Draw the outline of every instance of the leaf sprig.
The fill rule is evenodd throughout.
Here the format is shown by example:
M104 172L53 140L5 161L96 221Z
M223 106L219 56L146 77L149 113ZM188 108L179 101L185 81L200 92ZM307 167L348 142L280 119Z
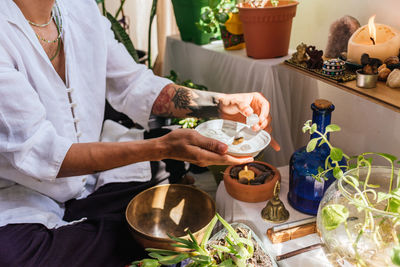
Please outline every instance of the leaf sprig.
M146 249L152 259L145 259L133 262L130 267L158 267L162 265L173 265L187 259L191 259L188 267L246 267L246 261L253 257L254 249L252 238L250 232L247 238L243 238L239 236L234 228L217 213L208 226L200 244L197 241L191 232L187 231L189 239L180 238L169 235L170 239L176 242L172 246L185 249L184 251L176 251L160 249L148 248ZM227 235L225 237L225 246L217 245L211 245L211 250L208 246L208 242L212 232L218 219L227 231Z

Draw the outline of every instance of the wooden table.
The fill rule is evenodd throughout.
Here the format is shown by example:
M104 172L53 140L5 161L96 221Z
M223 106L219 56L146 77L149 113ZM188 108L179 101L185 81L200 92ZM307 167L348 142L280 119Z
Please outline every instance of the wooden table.
M283 63L287 67L293 69L302 73L306 75L322 81L326 83L353 94L361 97L375 103L386 107L392 110L400 113L400 89L394 89L386 86L385 82L378 81L376 88L366 89L360 88L356 86L356 80L351 81L343 83L334 81L334 80L318 75L313 72L300 67L297 67L291 64Z

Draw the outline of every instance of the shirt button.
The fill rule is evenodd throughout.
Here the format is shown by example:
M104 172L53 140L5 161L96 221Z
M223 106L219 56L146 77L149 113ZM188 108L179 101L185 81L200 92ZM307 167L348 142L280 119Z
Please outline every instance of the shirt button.
M74 118L74 123L79 123L80 121L80 119L78 118Z
M74 88L68 88L66 89L67 93L72 93L74 90Z
M77 105L77 103L73 102L70 104L72 108L75 108Z
M81 180L83 181L81 182L86 183L87 179L86 177Z
M82 132L78 132L77 135L78 138L82 136Z

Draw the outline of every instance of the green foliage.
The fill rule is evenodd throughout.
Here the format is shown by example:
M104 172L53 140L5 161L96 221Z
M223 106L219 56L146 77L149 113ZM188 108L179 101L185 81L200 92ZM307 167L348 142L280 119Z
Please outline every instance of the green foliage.
M118 22L108 11L106 15L109 20L110 21L112 26L111 27L114 33L116 39L124 45L129 53L136 62L138 62L139 61L137 52L129 36L119 22Z
M229 13L233 12L237 12L237 8L236 8L234 0L209 0L209 3L207 7L203 8L200 18L200 21L195 24L202 31L208 33L217 33L219 30L219 24L224 24L229 18Z
M393 248L392 251L391 259L394 264L400 266L400 246L397 246Z
M324 227L328 230L332 230L336 229L339 225L345 222L349 216L349 212L347 208L345 206L338 204L332 204L330 205L326 205L322 210L322 222Z
M133 262L131 267L141 267L146 266L153 267L157 267L161 264L168 265L176 264L186 259L190 258L191 262L188 266L197 267L246 267L246 260L252 257L254 252L254 248L250 232L247 238L241 238L229 223L224 220L219 214L216 214L207 228L200 245L190 231L187 232L189 236L189 240L181 238L170 236L171 240L177 242L173 246L186 249L185 251L173 251L169 250L148 248L149 255L153 259L144 259L140 261ZM225 237L225 246L215 245L212 246L213 249L207 249L208 242L212 232L218 220L219 220L226 229L228 233Z
M355 156L350 157L343 152L340 148L333 147L327 137L329 133L336 132L341 130L339 126L334 124L328 125L324 133L319 132L311 121L306 121L302 129L304 133L308 132L312 134L316 133L319 137L311 139L307 146L307 152L313 152L319 140L321 140L319 146L326 144L330 149L330 155L326 158L324 169L322 166L318 168L318 174L312 176L319 181L325 177L328 172L332 171L334 177L341 180L351 188L351 192L339 183L338 186L347 194L348 204L355 206L358 212L365 212L365 220L361 227L355 240L352 239L348 232L349 238L352 241L356 259L360 266L366 266L357 250L357 244L366 230L372 231L374 236L379 236L379 225L374 225L374 216L371 212L376 208L375 203L386 202L386 208L383 212L389 212L391 216L390 219L395 226L400 223L400 190L399 186L400 174L400 169L397 174L397 184L393 184L395 176L395 164L400 163L395 156L385 153L376 153L368 152ZM345 206L338 204L329 204L322 208L321 215L322 223L325 229L330 230L336 229L339 225L343 224L347 232L347 220L349 216L349 211ZM392 171L390 175L389 188L387 192L374 191L381 186L370 184L369 181L372 170L373 156L382 158L389 162ZM393 248L391 259L394 264L400 265L400 247L398 238L394 240L396 246ZM360 181L358 169L366 168L367 172L363 180ZM345 158L346 164L342 166L340 162ZM349 170L354 170L351 174L343 172ZM394 227L392 231L396 231Z

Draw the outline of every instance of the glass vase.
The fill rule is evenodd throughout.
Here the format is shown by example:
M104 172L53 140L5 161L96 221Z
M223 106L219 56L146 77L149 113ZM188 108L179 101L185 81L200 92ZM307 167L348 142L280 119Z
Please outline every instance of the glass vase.
M320 204L317 219L317 224L318 232L324 244L329 260L336 266L399 266L393 264L391 259L392 251L398 241L399 227L398 223L400 214L386 211L388 201L377 202L378 198L374 199L374 195L371 191L361 196L360 192L364 191L364 182L368 172L368 167L362 167L360 168L351 170L345 173L344 177L352 176L357 182L358 186L354 187L347 182L343 177L331 185L325 194ZM392 171L390 167L372 166L368 184L374 187L367 187L367 189L373 189L377 195L380 192L388 193ZM327 217L324 221L323 209L327 206L336 204L343 205L348 211L348 218L333 230ZM370 203L369 208L361 209L353 203ZM393 186L397 184L398 176L393 179ZM398 173L398 169L394 169L394 174Z
M288 199L291 206L303 213L313 215L317 214L319 204L326 190L335 180L331 171L326 176L327 180L316 181L312 176L318 174L318 167L325 167L325 160L330 153L330 150L326 143L321 146L317 146L312 152L306 152L306 146L303 147L294 152L290 160L289 167L289 188ZM331 113L335 108L333 104L332 104L326 108L318 108L314 102L311 106L313 113L312 122L316 124L319 132L324 133L326 128L331 122ZM311 134L311 139L319 137L317 133Z

